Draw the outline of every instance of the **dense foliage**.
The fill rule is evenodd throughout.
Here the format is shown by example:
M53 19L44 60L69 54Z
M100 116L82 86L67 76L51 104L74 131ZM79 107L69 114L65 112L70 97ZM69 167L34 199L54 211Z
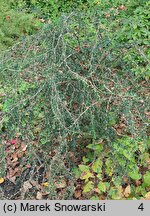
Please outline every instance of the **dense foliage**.
M50 1L21 1L9 1L13 14L16 9L25 9L23 21L28 26L26 30L27 34L34 33L34 28L30 22L33 18L43 19L45 24L42 29L32 36L23 39L6 52L1 55L0 73L1 81L0 85L1 135L1 168L0 173L2 178L6 177L21 187L26 179L32 178L44 187L43 192L51 199L69 199L82 197L89 199L139 199L148 196L150 175L149 168L149 109L150 105L149 88L149 38L149 1L121 1L70 1ZM20 26L18 36L23 23L19 21ZM48 19L52 19L52 23L48 25ZM2 23L3 30L8 25ZM6 35L12 40L13 35ZM13 23L18 26L16 19ZM11 16L6 18L10 22ZM72 8L77 8L73 12ZM26 17L30 19L26 22Z
M25 10L22 11L21 9L15 10L12 8L10 3L9 0L0 0L0 17L1 15L0 24L0 50L4 50L13 45L20 37L24 37L28 35L30 35L36 32L41 26L41 22L37 19L34 18L36 17L32 14L28 14Z

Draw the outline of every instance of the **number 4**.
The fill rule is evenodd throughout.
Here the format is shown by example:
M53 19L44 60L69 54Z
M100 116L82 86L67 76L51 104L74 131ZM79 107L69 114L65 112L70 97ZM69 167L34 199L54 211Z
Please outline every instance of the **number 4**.
M138 208L139 210L143 211L144 209L143 203L141 203Z

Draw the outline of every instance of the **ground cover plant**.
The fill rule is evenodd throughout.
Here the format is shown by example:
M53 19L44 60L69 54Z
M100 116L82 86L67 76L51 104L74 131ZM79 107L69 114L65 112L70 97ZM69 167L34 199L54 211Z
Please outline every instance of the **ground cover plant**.
M11 1L9 0L0 0L0 6L1 4L0 11L0 50L5 50L12 46L15 42L16 43L19 38L24 37L28 35L34 34L36 31L42 27L42 22L33 15L35 14L27 13L25 9L17 8L13 8L11 5Z
M141 14L142 27L136 27L135 32L141 33L124 36L125 32L130 28L128 20L125 16L129 12L126 5L115 6L110 8L109 4L100 6L97 2L86 12L78 10L74 12L64 14L55 22L47 25L35 35L22 40L1 56L0 74L1 80L0 93L1 99L0 103L1 143L0 177L2 198L13 199L139 199L148 199L150 186L149 157L149 120L150 116L149 79L149 58L147 26L148 12L148 3L143 2L138 9L136 4L130 8L133 20ZM120 23L115 21L119 18Z

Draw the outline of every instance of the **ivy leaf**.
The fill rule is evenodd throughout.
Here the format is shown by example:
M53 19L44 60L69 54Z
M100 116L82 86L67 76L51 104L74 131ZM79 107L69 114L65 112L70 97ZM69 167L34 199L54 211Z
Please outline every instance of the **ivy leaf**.
M84 156L83 155L83 159L82 159L84 164L87 164L85 163L89 162L89 158L87 158Z
M102 161L99 159L98 159L93 163L92 168L92 170L96 173L101 173L102 171Z
M87 173L82 175L81 178L83 181L84 179L86 183L89 179L89 178L93 178L94 177L92 173L90 172Z
M106 192L106 186L104 182L100 182L98 185L98 190L99 188L100 192Z
M79 168L81 171L86 173L89 172L89 167L85 165L79 165Z
M97 143L99 144L90 144L86 147L90 149L91 149L95 151L101 152L103 149L103 144L101 143Z
M105 165L106 163L106 171L105 171L108 176L112 176L114 171L113 170L113 164L112 159L108 159L110 158L107 159Z
M96 177L100 180L102 180L103 176L102 178L102 173L98 173Z
M83 192L86 193L90 192L94 187L94 185L92 181L89 181L84 187L84 188Z

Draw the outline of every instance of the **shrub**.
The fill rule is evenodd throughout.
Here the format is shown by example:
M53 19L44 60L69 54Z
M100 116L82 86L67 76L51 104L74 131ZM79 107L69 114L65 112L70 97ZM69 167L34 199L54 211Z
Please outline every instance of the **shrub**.
M148 81L140 82L132 72L132 64L128 63L124 60L124 51L128 50L129 44L115 44L112 35L107 35L100 15L95 10L94 14L77 12L65 15L61 18L57 24L48 25L37 34L20 42L9 51L4 54L1 59L1 64L0 73L2 81L2 89L4 97L1 99L2 109L1 132L5 134L5 139L13 139L17 137L27 143L28 154L25 156L30 158L32 164L34 161L31 152L36 151L34 158L42 163L47 164L50 168L50 176L49 180L51 193L51 198L58 198L55 191L54 181L59 177L75 180L70 168L72 162L69 153L79 150L82 155L85 147L80 141L81 139L93 142L90 148L98 150L99 156L94 154L90 156L95 164L94 171L102 168L102 164L101 159L107 159L106 172L108 176L117 175L120 183L124 172L123 168L130 162L130 169L124 171L131 179L141 178L136 162L136 150L139 151L139 139L144 147L143 154L147 152L147 145L145 141L147 137L149 99L146 92L148 91ZM108 149L103 149L97 145L99 139L103 140L108 145ZM69 190L64 194L65 198L71 197L75 186L71 185ZM99 185L99 189L105 192L110 185L108 184L104 185L105 180ZM44 148L45 153L42 160L39 152ZM94 182L90 181L88 187L92 190ZM130 171L136 170L135 176L131 176ZM91 173L87 173L86 179L92 178ZM38 148L33 146L33 142L38 144ZM148 173L144 178L146 185ZM86 169L91 169L86 164ZM115 156L115 161L111 158ZM111 194L108 196L115 198ZM114 193L115 187L111 193ZM114 171L110 169L114 167Z

